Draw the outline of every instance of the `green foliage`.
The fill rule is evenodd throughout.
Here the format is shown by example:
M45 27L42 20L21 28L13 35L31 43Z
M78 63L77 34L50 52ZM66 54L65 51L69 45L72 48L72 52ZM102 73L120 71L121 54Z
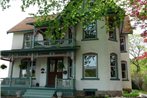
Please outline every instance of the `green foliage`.
M67 31L69 27L74 26L75 26L79 23L86 23L88 24L94 21L99 19L104 21L106 19L111 16L113 16L115 20L115 26L119 26L120 22L124 19L124 15L125 15L123 10L114 3L113 0L107 0L107 2L106 2L102 0L96 0L92 2L91 0L71 0L68 4L58 16L54 19L50 19L46 14L42 16L46 16L40 19L42 20L38 22L37 21L36 26L47 26L48 28L48 30L46 32L47 36L51 37L52 33L55 33L59 38L63 36L66 31ZM106 21L106 26L108 25ZM52 37L54 37L53 35Z
M135 97L139 96L139 92L137 91L132 91L131 93L125 92L123 92L123 97Z
M65 32L67 31L69 27L74 26L75 26L79 23L86 23L88 24L94 21L99 19L105 21L109 16L113 16L115 19L115 25L119 27L120 21L121 23L123 19L125 14L124 10L123 10L119 7L118 7L114 1L114 0L73 0L32 0L22 0L22 5L21 7L23 11L27 8L32 5L35 6L35 5L39 7L38 13L34 15L37 19L38 20L35 26L44 26L48 27L46 32L46 36L54 39L63 37ZM9 4L10 0L4 0L0 2L2 7L4 10L8 4ZM57 16L56 18L52 19L49 17L53 17L47 15L52 14L56 16ZM43 16L40 18L36 17L38 16ZM53 33L55 33L56 34L52 36ZM106 21L106 26L108 25ZM56 14L57 15L53 14L56 13ZM61 13L59 14L57 14L57 13Z

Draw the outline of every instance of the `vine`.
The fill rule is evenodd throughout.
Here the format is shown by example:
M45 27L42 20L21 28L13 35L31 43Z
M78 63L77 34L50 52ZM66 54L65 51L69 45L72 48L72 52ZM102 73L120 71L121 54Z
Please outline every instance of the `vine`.
M122 22L124 18L125 14L124 10L123 10L112 1L114 0L107 0L107 2L103 0L94 0L96 1L88 0L71 0L67 6L65 6L65 7L61 13L54 19L53 20L49 18L49 16L47 16L40 17L35 25L40 27L43 26L47 26L48 28L46 32L46 35L51 37L51 36L53 32L57 34L58 37L62 37L69 27L77 25L79 23L86 23L87 25L92 22L99 19L100 20L105 21L104 19L113 16L115 20L115 25L118 26L120 25L120 22ZM106 23L106 25L108 25L107 22ZM50 16L50 17L54 17L52 16ZM53 35L52 37L54 37Z

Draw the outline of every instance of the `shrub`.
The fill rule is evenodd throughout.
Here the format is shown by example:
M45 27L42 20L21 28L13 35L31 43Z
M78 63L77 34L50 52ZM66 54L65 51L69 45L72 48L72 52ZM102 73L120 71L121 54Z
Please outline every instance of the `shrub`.
M124 92L123 95L123 97L135 97L139 96L139 92L135 91L132 91L134 92L128 93Z

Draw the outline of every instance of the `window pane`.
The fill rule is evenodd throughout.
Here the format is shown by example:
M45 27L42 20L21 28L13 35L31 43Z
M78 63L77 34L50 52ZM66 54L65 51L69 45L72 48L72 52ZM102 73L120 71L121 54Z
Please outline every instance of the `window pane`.
M110 75L111 73L111 78L117 78L118 75L116 74L118 74L117 69L117 55L113 53L111 54L110 55L110 68L111 70Z
M116 40L116 37L115 24L114 25L115 21L114 17L109 17L108 20L108 26L109 30L108 28L109 32L109 39L114 40Z
M86 26L84 26L84 31L83 29L84 33L84 38L96 38L97 36L96 32L97 34L96 28L96 22L94 22Z
M126 61L122 61L121 64L122 73L122 77L123 79L127 79L127 67L126 69L127 65L127 62Z
M85 55L84 58L84 77L96 77L97 75L96 76L97 71L96 67L97 69L97 56L95 55Z
M122 36L120 38L120 50L122 51L126 51L126 45L125 38L126 37Z
M31 46L31 35L32 34L28 33L24 35L24 48L30 48Z

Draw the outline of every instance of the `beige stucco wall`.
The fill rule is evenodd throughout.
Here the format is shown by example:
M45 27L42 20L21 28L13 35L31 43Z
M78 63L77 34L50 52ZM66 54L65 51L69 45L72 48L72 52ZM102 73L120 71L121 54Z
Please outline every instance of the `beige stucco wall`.
M121 61L126 61L127 63L128 68L127 66L128 72L127 71L128 74L128 80L127 81L123 81L123 88L132 88L131 81L130 67L129 53L129 49L128 40L128 35L125 35L126 41L126 52L122 53L121 54Z
M98 39L99 40L96 40L82 41L82 32L81 25L77 26L76 37L77 41L77 45L81 46L79 47L81 48L76 51L76 89L78 90L82 90L87 88L88 89L96 89L105 91L108 90L122 90L121 72L120 56L119 41L119 35L117 32L117 41L112 41L108 40L108 33L106 33L106 29L101 27L105 26L103 21L98 21L97 33ZM98 54L98 74L99 80L81 80L82 76L82 56L84 53L88 53L89 52L93 52ZM116 53L118 56L118 66L119 72L118 70L120 80L110 80L110 53Z
M16 32L18 33L14 33L13 36L12 49L21 49L23 46L23 37L24 33Z

